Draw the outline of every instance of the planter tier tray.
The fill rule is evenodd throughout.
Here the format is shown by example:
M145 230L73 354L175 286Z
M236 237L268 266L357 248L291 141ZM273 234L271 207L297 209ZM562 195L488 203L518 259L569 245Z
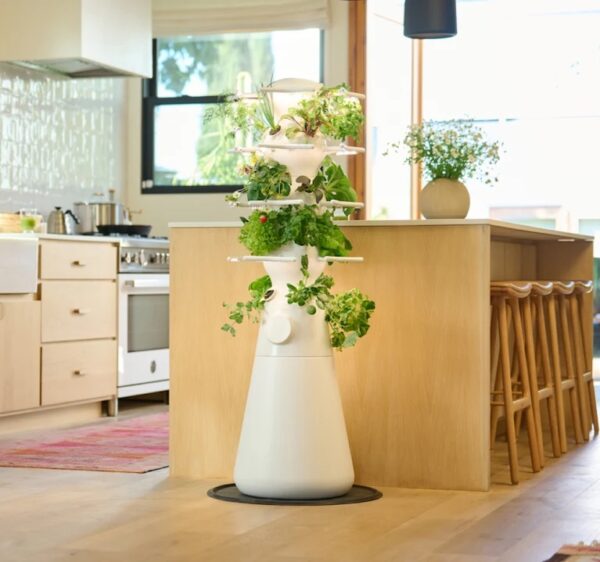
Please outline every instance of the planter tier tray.
M374 488L359 485L355 485L344 495L331 498L315 499L311 500L307 499L276 499L255 497L246 495L240 492L235 484L233 483L218 486L209 490L206 494L210 497L224 501L262 505L285 505L312 506L337 505L359 503L376 500L382 497L382 493Z

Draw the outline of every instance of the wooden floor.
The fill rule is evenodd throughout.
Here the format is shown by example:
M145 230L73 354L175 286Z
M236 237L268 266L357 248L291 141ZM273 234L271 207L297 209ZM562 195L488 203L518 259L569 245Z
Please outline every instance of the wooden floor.
M429 491L383 488L384 498L375 502L345 506L307 507L278 507L230 504L209 499L205 491L220 482L170 480L166 469L143 475L134 474L0 468L0 562L53 562L58 561L105 562L231 562L381 562L543 562L564 543L600 539L600 437L556 461L549 460L544 472L534 477L529 473L525 447L523 482L517 487L510 486L502 442L494 454L493 489L490 493Z

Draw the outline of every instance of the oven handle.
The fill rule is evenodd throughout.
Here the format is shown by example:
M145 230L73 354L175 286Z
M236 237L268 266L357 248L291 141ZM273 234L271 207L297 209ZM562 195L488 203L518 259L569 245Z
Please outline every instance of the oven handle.
M126 280L124 283L124 287L128 289L168 289L170 285L169 283L169 279L164 280L140 279L134 280Z

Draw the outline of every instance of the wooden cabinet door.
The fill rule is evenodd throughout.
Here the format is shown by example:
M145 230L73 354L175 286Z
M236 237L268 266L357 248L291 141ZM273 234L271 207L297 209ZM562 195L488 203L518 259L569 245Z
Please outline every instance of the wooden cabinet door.
M0 413L15 411L38 407L40 403L40 321L41 315L39 301L4 301L0 299Z

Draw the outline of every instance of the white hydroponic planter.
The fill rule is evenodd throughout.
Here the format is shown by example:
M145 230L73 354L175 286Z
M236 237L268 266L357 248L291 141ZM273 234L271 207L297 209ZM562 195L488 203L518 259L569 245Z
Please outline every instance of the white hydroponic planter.
M308 252L312 282L325 267L325 263L316 261L315 249L293 246L277 253L282 256L298 256L298 262L265 262L265 268L272 279L274 296L266 305L259 331L256 353L234 473L235 484L242 493L253 496L292 499L311 499L331 497L345 494L353 486L354 474L327 326L320 309L313 317L296 305L286 304L287 283L297 284L301 277L299 257Z
M324 270L327 262L319 260L315 248L290 244L266 258L247 258L262 261L271 279L274 294L266 304L262 317L234 473L235 484L243 494L271 499L319 499L343 495L353 487L354 473L327 325L321 310L312 316L296 304L287 304L288 283L296 285L302 278L300 258L306 254L309 259L310 284ZM332 152L324 138L290 140L281 134L266 137L259 148L265 155L287 166L291 176L293 190L299 175L314 178L325 156ZM305 81L283 80L271 85L276 117L284 114L304 96L310 95L321 85ZM289 199L315 205L314 196L291 192Z

